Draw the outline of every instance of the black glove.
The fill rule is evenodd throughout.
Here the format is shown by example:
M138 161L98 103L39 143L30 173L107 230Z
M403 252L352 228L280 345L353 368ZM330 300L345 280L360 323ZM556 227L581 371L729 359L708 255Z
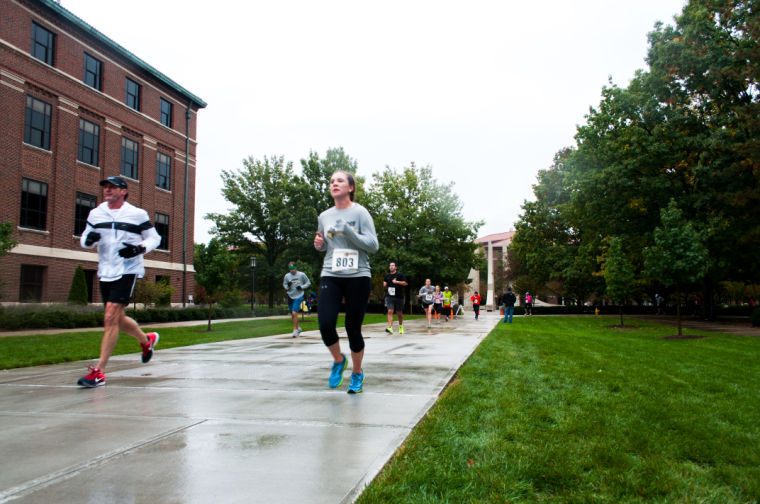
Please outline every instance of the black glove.
M85 239L85 244L86 246L90 246L99 241L101 237L99 233L92 231L87 234L87 235Z
M125 247L119 250L119 255L124 258L132 258L138 255L145 253L146 250L144 246L140 245L135 245L129 244L125 242L122 242Z
M302 291L303 289L303 287L299 285L299 286L296 287L296 288L298 291Z
M293 282L291 281L290 280L287 284L287 288L290 289L292 285Z

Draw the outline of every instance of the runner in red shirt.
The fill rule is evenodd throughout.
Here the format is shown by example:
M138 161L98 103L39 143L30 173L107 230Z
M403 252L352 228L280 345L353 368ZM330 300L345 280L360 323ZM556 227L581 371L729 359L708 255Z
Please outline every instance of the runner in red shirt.
M471 300L473 304L473 307L475 315L475 319L478 320L479 316L480 305L482 301L482 299L480 295L479 295L477 291L475 291L473 296L471 296Z

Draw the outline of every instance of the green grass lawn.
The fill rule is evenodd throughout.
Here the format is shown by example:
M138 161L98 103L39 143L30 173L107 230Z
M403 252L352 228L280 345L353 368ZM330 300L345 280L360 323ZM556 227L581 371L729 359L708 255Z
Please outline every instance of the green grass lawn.
M482 343L426 417L419 424L396 455L361 496L358 503L451 503L556 502L589 503L648 502L673 503L755 503L760 497L760 339L711 333L705 339L661 340L675 329L639 321L627 321L641 327L622 330L606 327L618 323L616 317L520 317L510 326L500 324Z
M57 363L98 358L103 329L49 335L14 336L0 338L0 369ZM199 326L161 328L158 349L164 349L220 341L251 338L280 334L292 333L292 324L289 318L259 318L248 321L221 323L212 323L212 332L206 332L207 322L199 321ZM135 339L122 333L113 355L137 353L140 349ZM306 317L300 326L305 330L318 330L317 315ZM364 324L369 324L387 321L386 314L366 314ZM344 325L344 317L340 316L338 326ZM150 325L146 325L143 330L150 332ZM407 318L417 318L417 316L407 316Z

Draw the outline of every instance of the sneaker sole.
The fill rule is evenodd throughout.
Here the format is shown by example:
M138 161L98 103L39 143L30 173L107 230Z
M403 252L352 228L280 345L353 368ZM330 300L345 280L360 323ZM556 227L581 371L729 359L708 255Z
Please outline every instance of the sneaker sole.
M104 386L107 382L104 380L100 382L95 383L94 385L87 382L82 379L81 379L76 383L80 386L87 388L95 388L100 386Z
M362 382L362 386L358 390L348 389L347 392L349 394L353 394L362 393L363 391L363 380Z

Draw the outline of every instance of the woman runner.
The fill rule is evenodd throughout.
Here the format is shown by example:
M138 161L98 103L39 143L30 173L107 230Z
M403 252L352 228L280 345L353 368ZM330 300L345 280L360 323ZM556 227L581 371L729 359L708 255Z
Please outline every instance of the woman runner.
M420 298L423 309L425 311L427 319L427 327L431 328L432 317L432 313L434 301L433 297L434 289L431 284L431 279L426 279L424 286L420 288L418 295Z
M355 183L353 176L349 172L337 171L330 177L330 192L336 205L319 215L317 232L313 243L317 250L326 251L320 282L318 310L318 320L321 336L334 361L328 383L330 388L337 388L343 382L343 372L347 366L347 357L341 351L336 327L341 300L345 300L346 308L345 325L351 351L353 370L348 390L350 394L363 392L364 375L362 368L364 344L361 328L371 288L371 277L368 254L376 252L379 247L373 220L366 208L354 202Z
M434 297L434 308L435 318L438 324L440 322L440 318L442 310L442 305L444 296L441 290L439 285L435 285L435 290L433 295Z

